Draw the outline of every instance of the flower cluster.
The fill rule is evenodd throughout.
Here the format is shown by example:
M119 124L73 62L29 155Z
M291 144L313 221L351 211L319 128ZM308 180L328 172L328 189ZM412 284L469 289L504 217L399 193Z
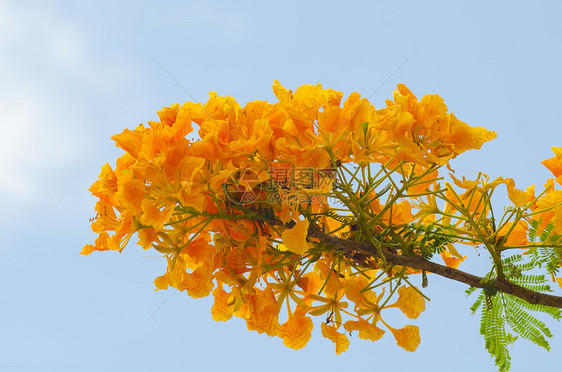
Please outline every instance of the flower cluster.
M385 334L380 325L391 331L398 345L408 351L415 351L420 341L419 328L411 324L398 329L386 324L381 315L385 309L398 308L410 319L416 319L425 308L424 297L408 276L425 272L386 263L383 251L429 259L437 252L448 266L455 268L465 259L452 243L486 246L495 260L504 249L529 247L529 227L534 220L544 230L550 222L562 234L562 190L554 190L553 180L538 198L531 187L526 192L516 189L512 179L489 180L484 174L474 181L453 179L452 183L443 183L438 168L469 149L478 149L497 134L483 128L470 126L453 116L438 95L428 95L419 100L402 84L384 109L376 109L368 100L353 92L342 104L343 93L308 84L292 92L276 82L272 87L279 102L253 101L242 107L232 98L211 93L207 104L184 103L161 109L158 120L111 137L124 152L113 167L106 163L90 191L98 199L92 229L97 235L94 245L86 244L81 253L87 255L95 251L122 250L135 234L142 249L156 249L167 261L167 271L155 280L156 289L176 288L196 298L213 295L212 319L223 322L234 316L245 319L248 329L282 338L285 345L295 349L303 348L311 337L314 317L322 317L321 334L335 343L337 354L346 350L349 342L347 335L357 331L360 338L375 341ZM490 196L496 187L505 184L514 207L502 221L493 220ZM317 237L322 233L340 242L351 241L374 247L371 251L353 252ZM544 162L560 181L562 174L562 150L555 148L556 157ZM199 140L191 141L185 137L194 130L197 125Z

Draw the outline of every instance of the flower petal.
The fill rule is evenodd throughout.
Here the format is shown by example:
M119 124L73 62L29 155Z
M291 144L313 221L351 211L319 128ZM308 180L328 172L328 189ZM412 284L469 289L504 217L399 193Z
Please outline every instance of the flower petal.
M290 229L286 230L282 233L282 241L283 243L289 251L302 255L303 255L307 252L309 248L306 239L308 232L309 223L307 219L302 220L304 221L297 221L294 227Z
M325 322L321 324L322 331L322 335L327 338L334 342L336 346L336 354L340 354L348 349L350 342L345 334L338 332L335 327L331 325L327 325Z

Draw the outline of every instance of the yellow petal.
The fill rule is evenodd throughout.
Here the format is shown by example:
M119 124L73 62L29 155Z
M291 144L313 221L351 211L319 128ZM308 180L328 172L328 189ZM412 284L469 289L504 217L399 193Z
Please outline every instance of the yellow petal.
M108 245L108 241L110 238L108 233L104 231L103 231L98 234L98 236L95 241L94 245L88 244L84 246L81 252L81 254L88 256L88 255L94 251L105 251L111 249Z
M464 258L456 249L452 243L447 243L447 247L450 254L455 257L462 259L464 259Z
M466 189L471 189L477 186L480 182L477 180L472 181L468 180L463 176L461 181L455 177L451 174L450 175L450 176L458 187Z
M308 244L306 239L308 232L309 223L307 219L302 220L304 221L297 221L294 227L290 229L286 230L282 233L282 241L283 243L289 251L302 255L304 255L308 250Z
M166 275L164 275L157 277L154 281L154 283L156 287L156 291L159 290L166 290L169 286L168 280Z
M520 220L512 230L513 221L508 223L498 232L498 238L504 238L506 233L511 229L510 233L505 242L504 245L509 246L522 246L530 244L527 238L529 228L528 227L528 223L524 220Z
M554 225L554 232L559 235L562 234L562 206L557 206L559 207L554 208L554 217L552 221Z
M229 302L231 294L227 292L222 288L222 284L219 284L213 291L212 293L214 297L214 303L211 309L212 319L216 321L226 321L233 317L233 307Z
M147 199L143 199L141 203L141 207L142 213L139 219L142 224L146 226L152 226L156 228L163 228L164 224L168 222L171 216L174 211L175 205L168 204L161 210L158 209L151 200Z
M461 262L463 262L466 257L467 256L463 256L462 258L453 257L448 251L443 251L442 253L441 251L441 256L447 266L452 268L457 269Z
M288 223L291 219L291 211L289 205L286 203L284 203L282 207L281 215L281 219L283 223Z
M425 309L425 300L414 288L410 287L403 286L398 289L399 299L393 304L387 307L396 307L400 309L408 318L413 319L417 318Z
M276 80L274 80L273 90L275 95L280 102L286 102L292 99L292 91L285 88Z
M208 296L211 292L214 286L212 274L209 269L205 266L201 266L192 273L186 273L185 275L186 279L180 284L180 290L186 289L188 295L194 298L200 298Z
M514 187L514 183L513 179L509 178L506 178L505 181L507 187L509 199L513 202L516 207L520 207L525 205L528 201L528 194L525 192Z
M358 336L362 339L368 340L375 341L379 340L384 335L385 331L370 323L361 318L357 321L347 321L344 325L345 329L350 333L355 330L359 330Z
M278 319L279 307L270 286L266 290L258 291L254 294L248 296L246 300L249 311L249 316L246 320L248 330L254 330L261 334L261 333L265 333L270 336L274 336L278 335L279 327Z
M142 140L144 129L140 125L134 132L126 128L121 134L117 134L111 137L115 142L117 146L131 154L134 158L138 158L142 145Z
M558 177L562 175L562 147L552 147L552 149L556 156L552 158L544 160L544 161L540 162L551 171L555 177Z
M154 229L155 228L143 228L145 229L138 230L137 235L138 233L139 240L137 244L141 245L144 250L150 249L152 247L152 243L157 241L159 239L158 238Z
M346 335L341 333L337 331L335 327L331 325L327 325L325 322L321 324L322 331L322 335L326 338L330 339L331 341L335 343L336 347L336 354L340 354L348 349L350 343Z
M417 348L421 340L418 327L411 325L407 325L401 329L394 329L390 327L389 328L393 334L397 343L397 345L410 352L414 352Z
M306 313L302 308L298 308L289 318L286 322L279 327L279 335L283 340L283 344L288 347L297 350L305 347L311 337L311 333L313 328L313 323L310 317L306 317Z

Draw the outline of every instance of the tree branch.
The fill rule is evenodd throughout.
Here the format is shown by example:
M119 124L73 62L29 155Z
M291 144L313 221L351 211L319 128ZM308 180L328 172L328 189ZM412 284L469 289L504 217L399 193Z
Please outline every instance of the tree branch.
M393 265L401 266L433 273L449 279L464 283L477 288L484 288L486 285L483 278L449 267L426 260L419 257L411 257L400 255L389 249L383 249L382 252L387 262ZM505 280L496 279L494 284L500 288L502 292L519 298L524 300L531 304L536 304L558 308L562 308L562 297L547 294L533 291ZM346 239L341 238L325 233L316 226L310 225L308 233L308 237L318 239L332 245L340 248L352 254L357 253L370 256L379 257L378 251L374 245L365 242L361 243ZM288 225L294 225L293 220L285 227L293 227Z

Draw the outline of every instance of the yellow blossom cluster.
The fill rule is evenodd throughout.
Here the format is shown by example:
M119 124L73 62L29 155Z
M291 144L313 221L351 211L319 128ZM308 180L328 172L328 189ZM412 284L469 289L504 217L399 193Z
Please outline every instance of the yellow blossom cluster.
M253 101L242 107L232 98L211 93L207 104L188 103L167 107L158 112L159 119L111 137L124 152L113 167L106 163L90 191L98 199L92 229L98 238L84 247L81 254L110 250L122 251L135 233L143 249L156 249L167 261L167 271L154 281L157 289L176 288L196 298L213 295L212 318L223 322L235 316L246 320L248 329L282 338L285 345L296 350L305 346L311 337L314 317L321 317L321 334L335 343L337 354L348 349L348 335L356 331L361 339L376 341L384 335L383 326L392 333L398 345L408 351L415 351L420 341L419 327L409 324L397 330L386 323L380 314L384 309L397 308L409 319L416 319L425 308L424 296L406 277L421 271L387 265L379 255L362 252L360 258L309 235L315 227L342 240L375 242L403 255L425 254L423 246L437 242L415 233L412 226L433 223L457 235L445 242L439 252L447 266L455 268L465 259L452 243L485 244L502 239L502 247L526 247L530 220L540 221L544 228L550 221L562 233L562 190L554 190L553 181L540 198L535 198L533 187L524 192L515 188L513 180L500 178L490 183L484 174L474 181L453 179L452 184L442 182L437 168L467 150L478 149L497 134L483 128L470 126L453 116L438 95L428 95L419 100L402 84L384 109L376 109L368 100L353 92L342 104L343 93L308 84L293 92L275 82L272 88L279 102ZM519 215L492 229L488 197L500 184L505 184L515 207L541 214ZM378 178L393 185L384 202L380 182L359 192L350 193L351 185L378 179L373 176L360 181L358 175L375 164L382 168ZM560 182L562 175L562 150L555 148L556 157L544 162ZM345 168L355 163L359 167L344 188L340 187ZM186 138L197 125L199 139L193 142ZM346 213L329 201L329 197L339 199ZM395 177L403 177L403 188Z

